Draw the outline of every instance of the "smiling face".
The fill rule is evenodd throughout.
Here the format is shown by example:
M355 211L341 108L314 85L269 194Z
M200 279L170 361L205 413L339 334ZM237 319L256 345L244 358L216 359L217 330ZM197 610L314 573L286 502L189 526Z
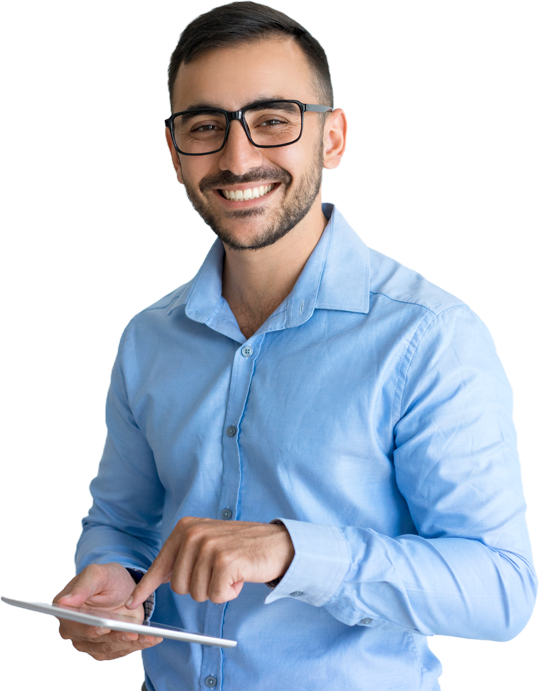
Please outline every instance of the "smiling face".
M288 146L270 149L259 148L250 143L239 120L231 122L227 143L221 151L203 156L177 155L167 129L167 138L179 181L185 185L189 199L202 218L227 245L234 249L258 249L274 243L298 225L309 221L309 214L320 213L320 188L322 172L325 162L324 137L324 115L308 111L304 116L304 130L300 140ZM291 99L306 103L319 103L313 72L300 49L293 40L271 38L228 48L215 49L180 67L173 92L173 113L187 110L202 104L231 111L237 111L252 103L264 100Z

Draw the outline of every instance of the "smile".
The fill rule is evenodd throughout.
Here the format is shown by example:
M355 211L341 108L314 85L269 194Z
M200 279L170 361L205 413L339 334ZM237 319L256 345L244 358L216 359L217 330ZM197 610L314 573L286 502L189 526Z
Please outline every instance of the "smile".
M223 189L219 190L221 195L228 200L233 201L245 201L262 197L272 191L275 187L275 183L272 184L250 188L242 190L227 190Z

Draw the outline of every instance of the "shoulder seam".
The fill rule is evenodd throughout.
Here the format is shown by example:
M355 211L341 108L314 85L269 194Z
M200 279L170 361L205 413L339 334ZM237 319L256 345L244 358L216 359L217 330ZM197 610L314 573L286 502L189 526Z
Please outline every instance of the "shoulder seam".
M383 292L379 291L370 291L370 295L381 295L394 302L397 302L403 304L412 305L420 307L437 316L447 309L456 306L465 305L462 301L457 298L452 296L454 301L453 304L448 305L444 307L438 312L424 304L411 300L404 300L392 297Z

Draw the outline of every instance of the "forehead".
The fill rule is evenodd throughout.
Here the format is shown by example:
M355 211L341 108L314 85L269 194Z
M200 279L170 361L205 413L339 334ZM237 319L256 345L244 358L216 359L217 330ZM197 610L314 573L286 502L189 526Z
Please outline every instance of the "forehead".
M292 99L310 103L317 103L313 73L302 50L293 39L270 38L231 47L214 49L203 54L186 65L182 63L175 81L173 93L173 111L178 112L202 103L232 111L238 110L245 105L262 97Z

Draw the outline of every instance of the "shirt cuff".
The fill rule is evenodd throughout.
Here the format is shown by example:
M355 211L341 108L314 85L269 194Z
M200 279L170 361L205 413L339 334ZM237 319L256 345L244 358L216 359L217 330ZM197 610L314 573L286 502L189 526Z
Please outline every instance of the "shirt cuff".
M287 528L294 546L295 555L287 571L265 600L266 604L285 597L292 597L315 606L322 606L330 600L338 589L350 567L351 563L345 538L340 529L336 526L320 525L290 519L280 518L272 521L282 523Z
M144 623L148 623L153 612L155 605L155 593L152 593L148 598L143 604L144 612ZM129 567L124 567L129 573L137 585L145 574L145 572L138 569L134 569Z

